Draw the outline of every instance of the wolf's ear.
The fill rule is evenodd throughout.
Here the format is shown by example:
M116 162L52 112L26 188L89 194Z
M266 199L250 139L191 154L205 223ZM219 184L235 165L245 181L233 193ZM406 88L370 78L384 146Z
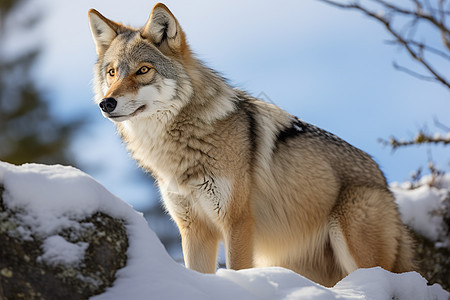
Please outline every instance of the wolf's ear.
M181 53L187 49L187 45L185 35L176 19L169 9L163 3L158 3L153 8L150 16L146 24L142 30L142 36L147 39L148 39L160 49L163 53L169 50L175 53Z
M106 18L94 9L90 9L88 14L89 18L89 23L91 31L94 41L96 45L96 51L98 55L103 54L112 41L117 35L118 30L121 25L114 22Z

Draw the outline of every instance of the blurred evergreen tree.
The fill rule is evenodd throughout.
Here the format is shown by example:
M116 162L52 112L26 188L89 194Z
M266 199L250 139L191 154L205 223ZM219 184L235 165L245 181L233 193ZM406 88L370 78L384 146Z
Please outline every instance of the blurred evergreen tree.
M34 83L35 77L31 76L32 68L41 51L38 44L28 49L16 49L19 51L9 51L5 55L5 42L9 34L14 35L14 39L20 39L25 38L20 35L35 26L40 19L40 14L35 11L25 10L26 17L21 16L20 20L10 20L15 14L16 10L22 9L26 0L0 0L0 160L16 164L31 162L53 164L57 163L64 164L72 164L76 163L69 153L68 147L72 138L83 122L79 119L64 121L60 120L51 114L49 104L43 92ZM5 25L9 21L14 24L12 33L8 32Z

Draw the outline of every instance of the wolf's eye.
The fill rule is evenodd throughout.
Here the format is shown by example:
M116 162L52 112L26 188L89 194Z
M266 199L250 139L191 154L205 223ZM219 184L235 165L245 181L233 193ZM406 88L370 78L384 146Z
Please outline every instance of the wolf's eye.
M150 68L146 66L142 66L136 73L136 75L141 75L146 73L150 71Z
M110 75L108 76L114 77L115 75L115 70L114 69L110 69L107 73Z

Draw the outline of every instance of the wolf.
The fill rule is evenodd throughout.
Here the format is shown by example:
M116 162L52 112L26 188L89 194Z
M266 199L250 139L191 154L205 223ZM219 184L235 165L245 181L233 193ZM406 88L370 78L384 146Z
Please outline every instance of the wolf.
M255 98L243 91L229 86L224 78L195 58L189 47L186 36L177 19L164 4L158 3L154 7L146 24L140 28L134 28L109 20L94 9L89 10L89 22L98 57L94 70L94 84L95 100L104 116L114 123L128 150L141 167L153 175L159 187L165 208L176 223L181 234L183 255L186 267L204 273L215 273L217 266L218 242L224 241L227 268L236 270L255 267L278 266L290 269L322 285L331 286L356 269L380 266L389 271L400 272L413 270L413 241L400 219L398 210L383 174L370 156L339 138L288 113L275 105Z

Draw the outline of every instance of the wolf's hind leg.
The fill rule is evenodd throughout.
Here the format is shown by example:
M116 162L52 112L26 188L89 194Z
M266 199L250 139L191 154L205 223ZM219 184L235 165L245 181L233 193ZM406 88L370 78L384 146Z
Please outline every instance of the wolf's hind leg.
M375 187L354 187L343 190L340 194L338 201L332 212L330 224L330 238L336 259L344 271L350 272L356 268L367 268L380 266L387 270L392 271L394 267L398 253L399 242L403 233L403 225L400 220L398 212L392 195L388 190Z

